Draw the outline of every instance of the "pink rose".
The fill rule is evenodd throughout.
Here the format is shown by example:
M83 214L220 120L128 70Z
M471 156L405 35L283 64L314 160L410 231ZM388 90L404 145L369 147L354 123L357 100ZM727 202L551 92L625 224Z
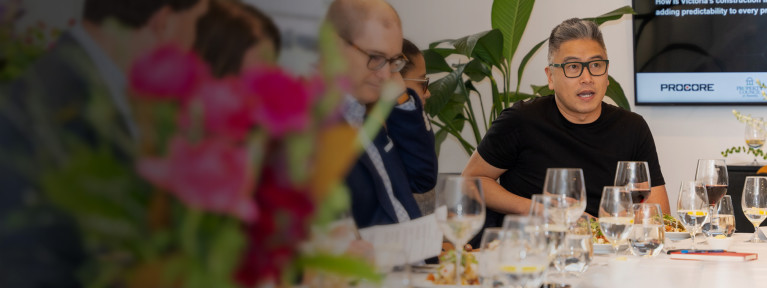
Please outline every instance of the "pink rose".
M241 141L256 124L255 119L252 115L256 102L254 95L245 92L241 90L240 82L233 78L227 78L220 80L211 80L202 82L194 94L194 98L202 103L202 115L206 131L218 136L222 136ZM189 120L189 106L182 113L182 117L181 126L188 126Z
M208 71L206 65L194 54L190 52L185 52L175 46L167 45L158 48L143 56L136 60L131 68L129 77L131 87L143 97L158 99L175 99L183 101L189 98L199 82L208 77Z
M230 214L246 222L250 223L258 219L258 210L252 198L253 180L249 154L246 147L237 147L230 142L219 139L205 139L198 143L191 143L179 136L171 140L168 156L160 159L154 158L144 158L139 160L138 165L139 174L155 185L167 190L181 200L185 204L197 209Z
M255 95L258 103L254 111L254 116L257 122L265 127L270 134L276 138L280 138L287 133L306 129L309 123L310 117L311 98L307 87L299 80L288 75L278 68L262 68L245 71L242 78L246 91Z

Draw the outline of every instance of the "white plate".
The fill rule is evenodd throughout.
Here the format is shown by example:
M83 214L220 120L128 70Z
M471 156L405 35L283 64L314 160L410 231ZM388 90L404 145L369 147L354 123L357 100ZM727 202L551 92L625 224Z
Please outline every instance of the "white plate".
M665 235L668 239L676 241L685 239L690 238L690 233L688 232L665 232Z
M593 248L594 254L613 254L614 252L612 245L608 244L593 244ZM622 244L624 245L619 246L619 251L623 250L627 248L628 248L627 244Z

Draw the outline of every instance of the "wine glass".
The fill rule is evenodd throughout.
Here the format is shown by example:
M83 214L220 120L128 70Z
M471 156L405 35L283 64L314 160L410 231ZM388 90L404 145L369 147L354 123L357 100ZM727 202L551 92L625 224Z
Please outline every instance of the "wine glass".
M543 283L544 276L552 259L550 255L545 233L542 224L542 218L531 216L507 215L504 219L504 234L501 246L498 279L504 287L512 287L539 288Z
M714 207L727 192L728 180L728 176L727 167L723 159L699 159L697 166L695 180L704 185L708 198L708 204L709 206L708 215L714 215ZM705 223L704 223L702 231L708 236L710 236L710 223ZM709 222L714 218L712 217L708 217Z
M447 213L436 213L438 223L446 238L455 245L453 247L463 247L483 226L485 219L485 208L484 195L479 178L458 176L450 176L444 178L443 183L440 190L436 191L436 206L438 210L442 207L446 207ZM456 285L461 285L461 257L460 248L456 248Z
M692 245L691 249L695 251L695 235L701 227L708 217L709 213L708 204L709 202L707 192L705 187L700 181L683 181L680 186L677 204L677 212L680 221L691 235L692 241Z
M664 231L665 231L661 209L659 204L643 203L633 204L634 218L634 224L629 236L629 241L632 253L637 256L652 257L657 256L663 248L665 237Z
M651 184L648 163L643 161L618 161L614 185L617 186L626 186L632 196L632 200L634 204L643 203L649 196L651 192Z
M546 173L543 190L543 195L553 194L562 195L566 197L567 216L566 223L570 223L579 218L586 208L586 191L582 168L548 168Z
M485 228L481 239L480 246L479 269L478 269L481 287L495 287L495 279L499 269L499 258L501 242L503 240L504 232L502 227Z
M767 137L767 130L765 130L763 118L759 117L755 117L746 122L745 135L745 140L748 147L754 149L758 149L762 147ZM759 165L756 156L751 164L752 165Z
M602 195L600 202L599 217L599 225L603 235L607 238L613 248L616 256L618 253L619 245L626 240L631 230L634 219L634 214L632 208L633 203L631 199L631 194L627 191L625 186L605 186Z
M745 182L741 200L743 212L748 220L754 225L755 231L750 243L759 243L763 242L758 238L760 224L767 218L767 177L761 176L747 176Z
M735 221L734 210L731 197L730 195L726 195L716 204L714 211L713 219L711 222L712 226L710 232L712 236L720 235L724 235L726 237L730 237L734 234L735 228Z

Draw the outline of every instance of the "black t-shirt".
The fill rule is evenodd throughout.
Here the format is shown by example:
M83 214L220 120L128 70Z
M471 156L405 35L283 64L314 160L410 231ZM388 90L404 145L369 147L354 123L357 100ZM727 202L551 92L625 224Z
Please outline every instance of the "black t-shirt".
M653 138L647 124L640 115L603 102L600 118L590 124L574 124L565 119L557 108L554 96L544 96L525 102L518 102L503 111L495 121L478 146L477 151L484 160L495 167L508 170L500 176L500 184L511 193L527 198L542 192L546 168L582 168L587 192L587 212L597 217L603 187L613 185L618 161L648 161L652 187L665 184L660 168ZM499 227L502 223L502 215L488 209L486 227Z

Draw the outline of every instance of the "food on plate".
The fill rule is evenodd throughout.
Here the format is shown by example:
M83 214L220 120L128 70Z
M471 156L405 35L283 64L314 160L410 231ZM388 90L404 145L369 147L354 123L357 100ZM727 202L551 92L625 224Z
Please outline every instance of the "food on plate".
M440 257L440 261L439 268L436 273L432 273L427 276L427 280L435 284L444 285L455 285L455 274L456 270L455 268L456 258L455 250L450 250ZM474 254L464 251L461 256L461 264L463 272L461 276L461 285L479 285L478 270L478 262Z
M665 232L687 232L683 225L675 218L669 214L664 214L663 217L664 224L665 228Z
M597 218L590 218L590 226L592 234L592 243L597 244L608 244L609 242L603 234L599 226L599 223Z

